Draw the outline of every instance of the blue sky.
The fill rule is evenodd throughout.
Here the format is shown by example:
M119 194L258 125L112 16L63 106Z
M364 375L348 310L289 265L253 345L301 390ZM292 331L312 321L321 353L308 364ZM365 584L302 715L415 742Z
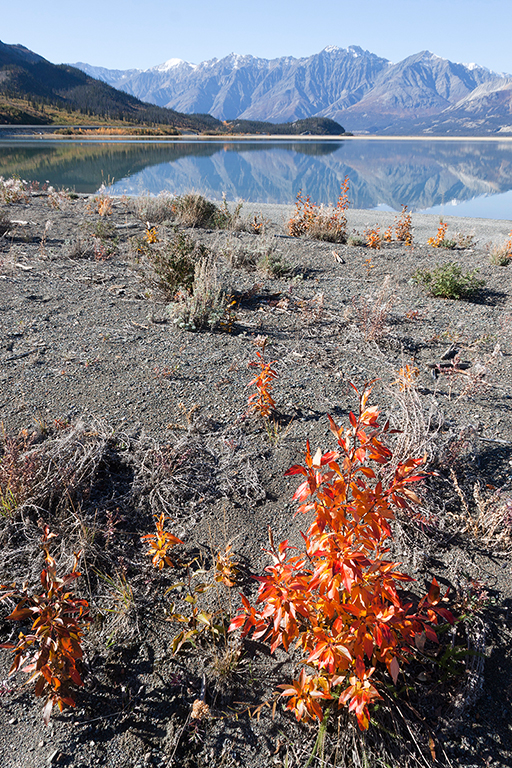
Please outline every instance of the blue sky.
M5 43L20 43L55 63L82 61L110 68L148 68L175 56L196 63L206 59L222 57L232 52L270 58L288 55L299 57L315 54L328 45L358 45L394 62L425 49L449 59L466 63L475 62L496 71L512 73L512 46L509 39L512 26L512 0L356 0L352 2L321 0L183 0L89 0L80 3L70 0L24 0L20 3L2 3L0 38Z

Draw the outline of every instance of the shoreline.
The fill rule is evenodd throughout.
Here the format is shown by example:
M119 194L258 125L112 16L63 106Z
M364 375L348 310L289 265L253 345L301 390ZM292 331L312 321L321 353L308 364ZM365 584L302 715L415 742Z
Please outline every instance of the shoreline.
M11 138L30 140L36 139L43 140L51 135L53 139L63 139L68 141L101 139L116 142L128 140L135 140L164 142L185 141L214 141L224 142L253 141L275 141L324 142L348 140L391 141L442 141L455 142L460 141L483 142L512 142L512 131L501 134L485 135L409 135L350 134L328 135L264 134L241 134L213 135L184 132L178 136L163 135L159 136L141 136L136 133L120 135L113 135L108 133L82 134L58 134L54 132L62 129L71 128L81 129L87 131L95 131L104 126L77 126L59 125L43 126L21 125L17 126L5 125L0 125L0 140Z

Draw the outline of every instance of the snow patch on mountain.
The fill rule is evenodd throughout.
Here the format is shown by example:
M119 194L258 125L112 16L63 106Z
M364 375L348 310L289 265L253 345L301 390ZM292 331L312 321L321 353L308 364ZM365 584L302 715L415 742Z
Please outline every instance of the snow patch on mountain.
M171 58L163 63L154 67L144 70L147 72L167 72L183 64L185 64L192 68L196 68L197 65L187 62L182 59L178 58Z

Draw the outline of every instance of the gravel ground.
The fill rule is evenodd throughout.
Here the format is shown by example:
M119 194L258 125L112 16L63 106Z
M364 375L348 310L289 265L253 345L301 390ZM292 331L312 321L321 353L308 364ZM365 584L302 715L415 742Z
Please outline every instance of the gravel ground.
M130 200L115 200L109 220L118 239L91 237L101 222L91 197L62 202L61 210L52 209L44 195L3 209L14 223L0 241L0 406L5 435L25 429L51 441L72 433L80 445L101 440L107 449L83 506L99 515L117 510L119 521L113 550L133 590L129 611L106 614L107 592L100 594L81 580L77 587L102 614L86 634L84 687L76 693L77 707L54 715L48 728L41 722L41 704L19 676L8 679L9 652L0 655L1 705L0 753L3 768L30 768L43 765L89 766L303 766L312 752L318 729L297 723L280 708L263 707L260 718L247 715L297 671L296 661L253 644L221 686L214 643L173 656L171 648L177 625L166 622L164 589L187 575L155 574L137 543L154 510L141 491L132 510L134 483L146 488L141 453L169 446L183 457L185 475L179 475L166 503L187 557L192 554L211 572L212 554L231 543L244 573L260 573L267 563L267 528L271 524L275 539L298 542L302 520L294 517L291 499L296 483L283 477L285 469L300 460L307 439L326 450L332 447L326 414L344 423L355 404L349 383L359 386L376 377L372 398L399 427L403 422L397 377L406 363L418 370L415 389L428 429L423 434L436 473L422 494L430 523L425 528L403 520L397 523L394 553L421 588L434 575L459 597L473 579L487 596L481 612L465 625L465 642L484 656L466 656L451 677L418 682L411 670L402 721L386 727L402 729L400 747L377 731L363 743L348 726L341 755L336 727L328 732L323 765L358 765L355 754L374 754L379 739L387 744L381 759L398 765L509 766L512 762L511 588L507 522L502 522L499 541L476 522L475 484L487 499L499 491L499 500L486 508L506 510L511 487L512 433L512 301L509 269L489 263L488 243L506 241L512 222L448 218L448 233L474 236L474 245L462 250L433 249L425 242L437 232L437 218L413 213L413 245L386 244L379 250L288 237L285 224L294 208L245 204L242 216L261 213L268 221L266 234L191 229L188 234L216 252L278 253L289 266L288 274L276 279L259 270L221 267L221 278L230 281L237 304L231 332L191 333L170 322L165 302L153 286L129 242L146 231ZM35 544L38 520L2 518L2 583L36 581L42 560ZM454 261L486 282L471 302L431 298L411 278L416 270ZM278 375L274 388L278 416L268 428L246 415L251 368L262 335ZM395 215L376 211L348 211L348 232L392 225ZM201 722L190 719L192 703L203 696L213 716ZM457 348L456 368L443 373L443 354ZM61 520L49 520L63 541L71 535ZM2 643L13 637L13 622L1 622ZM60 562L69 564L70 551L60 547ZM249 577L242 590L254 594ZM170 227L157 228L163 239Z

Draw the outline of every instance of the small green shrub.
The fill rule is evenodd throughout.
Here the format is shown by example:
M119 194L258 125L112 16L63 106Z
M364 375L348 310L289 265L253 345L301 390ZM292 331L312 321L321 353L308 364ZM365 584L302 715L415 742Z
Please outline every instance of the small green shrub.
M446 249L451 250L455 249L458 243L454 240L447 239L445 238L440 242L438 247Z
M244 269L250 271L255 270L259 256L258 250L250 250L237 240L228 239L226 243L219 249L219 253L231 269Z
M453 262L450 262L444 265L438 265L431 271L427 269L418 269L413 276L413 281L419 284L431 295L435 297L454 299L467 299L475 295L480 288L484 286L484 281L477 279L476 275L479 270L474 270L464 274L460 266Z
M208 200L203 196L197 193L188 193L173 200L173 211L176 221L183 226L193 228L232 229L244 228L240 217L240 213L243 203L239 201L232 212L230 211L225 197L220 206Z
M176 304L170 306L169 310L175 324L182 329L192 331L207 329L212 331L223 329L230 331L236 317L232 309L234 304L231 293L219 284L216 265L212 258L205 257L196 262L193 278L193 285L191 293L183 293L177 296Z
M90 225L88 228L92 236L101 240L110 240L117 246L119 239L115 225L112 222L105 219L99 219L94 225Z
M348 245L355 247L365 247L366 243L365 238L356 232L348 236Z
M256 250L257 264L259 269L268 276L275 279L284 278L292 274L292 268L284 259L282 254L276 249L275 242L275 238L271 237L265 237L258 242L258 246Z
M262 255L258 263L259 268L271 278L278 279L286 277L291 274L292 270L289 264L284 260L282 255L278 252L275 252Z
M196 264L208 258L210 253L206 247L183 233L173 233L170 238L156 244L151 245L144 241L140 242L137 247L138 253L144 255L151 266L152 272L150 279L167 297L173 299L178 290L183 290L191 294L194 282Z
M275 245L277 238L271 235L261 235L256 242L252 242L248 245L233 238L228 239L219 249L219 253L231 269L243 269L251 271L257 268L268 276L276 278L283 277L292 273L292 268L283 259L282 255L277 249Z
M251 229L252 225L242 221L240 214L243 206L243 201L238 201L233 211L230 211L225 196L223 196L222 204L218 207L213 219L213 226L218 229L242 230Z

